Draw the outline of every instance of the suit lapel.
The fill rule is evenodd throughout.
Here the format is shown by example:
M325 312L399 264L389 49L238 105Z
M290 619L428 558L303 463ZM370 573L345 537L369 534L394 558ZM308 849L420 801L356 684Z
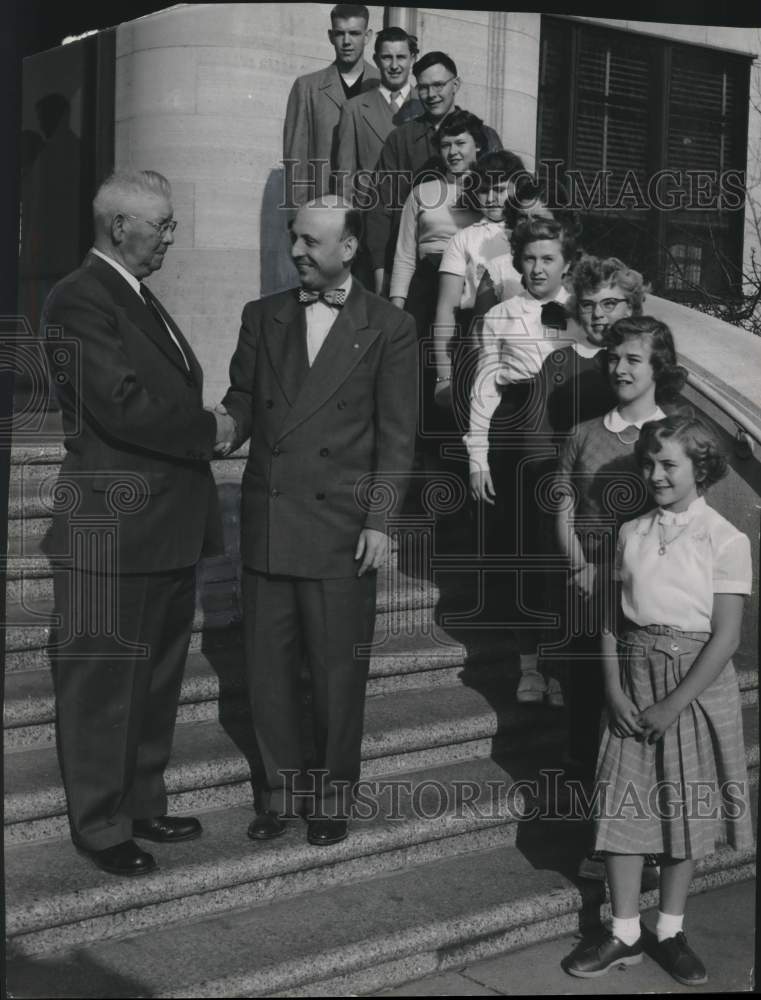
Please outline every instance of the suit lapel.
M381 92L376 88L361 97L362 107L362 116L367 124L383 143L393 126L390 107Z
M412 87L406 100L393 118L393 126L396 127L409 121L416 119L425 113L425 109L417 96L416 88Z
M289 404L293 406L298 396L309 369L306 345L306 333L305 310L299 303L294 290L274 317L274 323L265 325L263 333L265 345L272 369Z
M340 311L304 381L297 399L280 430L281 439L306 420L335 393L359 363L367 350L380 333L380 329L368 326L365 291L357 280L353 279L350 293L344 306Z
M165 329L161 329L156 318L140 296L118 272L115 268L95 255L89 253L84 262L84 266L93 269L101 282L108 290L118 305L123 308L128 318L161 352L167 359L185 375L187 371L179 352ZM195 361L196 369L192 373L200 385L202 372L189 346L180 333L178 339L182 345L192 369ZM179 334L179 330L155 297L149 291L162 316L170 320L173 331Z
M336 64L332 63L324 72L319 88L323 92L333 101L338 108L342 107L346 101L343 85ZM363 60L362 92L370 91L378 85L379 74L376 68L367 62Z
M202 370L189 344L177 325L151 290L146 287L146 293L175 336L188 362L190 369L190 373L197 385L201 386L203 378ZM175 345L167 340L168 334L164 331L156 331L161 339L152 338L157 345L176 366L187 376L188 370L185 366L180 352ZM150 310L145 309L149 316L153 320ZM154 321L153 327L155 331L156 325Z
M343 86L335 62L325 69L323 80L320 85L320 90L335 103L338 108L342 107L345 102L345 96Z

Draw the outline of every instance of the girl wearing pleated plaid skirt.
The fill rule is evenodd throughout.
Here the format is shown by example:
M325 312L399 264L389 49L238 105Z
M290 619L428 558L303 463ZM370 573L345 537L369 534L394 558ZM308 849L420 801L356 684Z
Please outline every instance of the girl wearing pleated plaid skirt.
M739 643L744 596L751 592L750 540L704 502L703 492L726 473L726 463L709 429L691 410L643 424L635 450L639 467L658 508L622 527L619 537L616 564L624 623L615 640L611 629L604 634L605 688L608 723L602 738L596 774L596 849L605 853L613 919L611 932L589 945L582 944L563 965L570 974L587 978L600 976L616 965L640 963L643 949L639 917L640 883L644 854L657 853L661 862L660 904L656 928L659 962L680 982L689 986L707 982L706 969L687 943L682 929L684 910L696 860L714 852L717 843L748 850L753 842L738 683L731 658Z

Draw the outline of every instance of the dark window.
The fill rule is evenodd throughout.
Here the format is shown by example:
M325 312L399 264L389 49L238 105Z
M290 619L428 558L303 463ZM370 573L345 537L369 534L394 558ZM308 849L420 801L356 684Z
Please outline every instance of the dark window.
M581 210L584 227L582 243L592 253L619 256L648 275L655 291L687 302L739 293L741 284L743 203L750 57L544 16L542 20L537 148L539 161L558 175Z

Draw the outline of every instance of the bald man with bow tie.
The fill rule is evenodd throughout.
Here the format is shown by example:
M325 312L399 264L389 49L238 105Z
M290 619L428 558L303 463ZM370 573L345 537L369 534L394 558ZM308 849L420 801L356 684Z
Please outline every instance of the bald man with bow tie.
M309 843L323 847L345 838L353 788L359 776L366 679L374 624L376 572L389 553L388 518L399 511L412 465L417 411L417 349L413 319L366 289L349 273L359 239L359 213L332 195L301 206L291 226L292 255L302 286L245 305L238 344L230 365L231 384L222 404L237 426L229 451L251 438L242 489L241 538L246 668L256 738L266 774L264 810L248 826L250 839L267 840L285 833L289 819L306 803ZM308 767L304 757L299 677L305 660L310 672L316 760ZM390 500L385 510L376 510L367 499L387 489Z

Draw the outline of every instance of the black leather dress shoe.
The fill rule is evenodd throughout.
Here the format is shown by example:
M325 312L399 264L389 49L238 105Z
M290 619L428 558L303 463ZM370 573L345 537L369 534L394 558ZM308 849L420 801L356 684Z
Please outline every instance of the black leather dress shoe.
M643 947L642 936L631 946L627 945L608 931L603 938L586 945L582 943L562 964L565 971L574 976L582 978L595 978L603 975L616 965L632 965L640 963L643 957Z
M159 843L174 843L194 839L201 835L202 829L200 822L193 817L178 817L161 816L153 818L133 821L133 836Z
M341 819L313 819L308 821L308 827L307 838L309 843L316 846L329 846L340 842L348 836L348 821Z
M702 962L689 946L683 932L679 932L673 937L668 938L659 943L657 947L657 957L663 968L671 974L674 979L687 986L701 985L707 982L707 974Z
M253 840L268 840L276 838L282 835L286 832L286 822L278 817L276 813L268 811L256 816L249 825L247 832L248 837Z
M114 846L96 851L78 847L79 852L90 859L100 869L114 875L131 876L143 875L148 873L156 868L155 858L149 853L144 851L131 839Z

